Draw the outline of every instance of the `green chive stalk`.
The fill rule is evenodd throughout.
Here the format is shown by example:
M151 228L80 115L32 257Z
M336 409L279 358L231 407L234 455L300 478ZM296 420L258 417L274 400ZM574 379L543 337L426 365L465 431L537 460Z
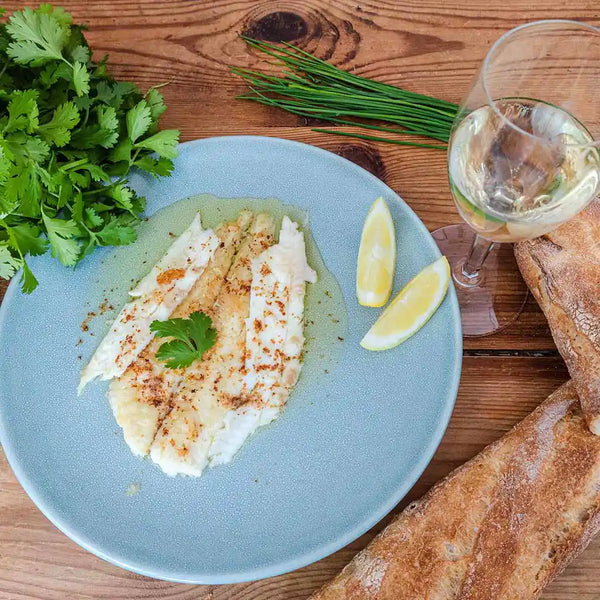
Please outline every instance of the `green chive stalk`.
M454 119L458 110L458 105L442 100L365 78L342 70L293 45L285 43L283 47L250 38L242 37L250 46L274 58L277 64L284 67L282 76L249 69L232 67L232 72L243 78L249 84L249 92L238 98L276 107L303 117L317 119L336 124L356 126L363 129L385 133L387 136L358 133L341 129L314 128L315 131L350 137L395 144L442 149L446 149ZM430 144L388 136L399 134L429 138L445 144Z

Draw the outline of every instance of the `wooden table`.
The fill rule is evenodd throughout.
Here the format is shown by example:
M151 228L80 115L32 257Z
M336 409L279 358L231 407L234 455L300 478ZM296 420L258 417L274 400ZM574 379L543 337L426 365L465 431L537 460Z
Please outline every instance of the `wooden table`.
M457 102L465 92L471 78L491 43L508 29L523 22L544 18L574 18L600 25L600 7L597 0L573 0L568 11L553 0L321 0L116 0L109 2L63 1L76 20L89 26L88 38L98 56L109 53L112 74L136 82L143 88L166 81L171 84L163 89L169 108L163 119L163 126L180 128L183 140L226 134L258 134L299 140L331 150L367 168L399 193L431 229L459 220L448 189L444 152L379 144L311 132L310 124L292 115L233 99L245 86L228 72L228 65L258 66L258 57L237 36L242 33L269 40L290 40L346 69L390 83ZM123 571L82 550L51 525L23 492L0 451L0 600L128 599L302 600L339 570L391 519L391 515L367 534L330 557L288 575L253 583L227 586L192 586L158 581ZM465 340L463 372L457 403L448 431L430 466L399 508L424 493L432 484L504 433L568 377L552 341L547 325L535 302L530 300L517 324L493 337ZM600 597L600 538L550 586L543 597L547 600L582 600ZM24 2L5 2L6 9L23 8Z

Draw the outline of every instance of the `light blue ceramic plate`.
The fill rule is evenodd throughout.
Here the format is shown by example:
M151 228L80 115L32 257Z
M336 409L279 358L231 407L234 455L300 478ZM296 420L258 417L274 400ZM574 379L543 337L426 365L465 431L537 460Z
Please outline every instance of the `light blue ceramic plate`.
M206 192L222 197L275 197L308 211L312 231L325 262L340 282L348 309L349 329L338 363L316 385L300 382L280 420L256 433L231 464L210 470L200 479L168 478L149 461L137 459L127 450L105 399L106 384L95 384L78 400L76 390L82 360L88 358L107 326L106 319L95 319L91 329L98 335L75 347L100 270L113 249L97 251L73 273L45 256L31 261L41 286L29 298L22 295L16 280L11 284L0 311L0 439L13 470L30 497L57 527L86 549L119 566L153 577L192 583L231 583L277 575L303 566L336 551L368 530L397 504L417 480L439 444L453 408L461 369L461 333L458 307L453 288L427 326L398 348L375 354L360 348L359 341L379 313L376 309L360 307L355 300L355 263L362 225L370 204L380 195L386 199L393 215L399 244L397 287L440 255L434 241L410 208L381 181L347 160L317 148L285 140L255 137L223 137L182 144L173 177L158 181L135 175L134 187L147 197L149 215L183 197ZM141 485L138 493L130 496L125 492L132 482Z

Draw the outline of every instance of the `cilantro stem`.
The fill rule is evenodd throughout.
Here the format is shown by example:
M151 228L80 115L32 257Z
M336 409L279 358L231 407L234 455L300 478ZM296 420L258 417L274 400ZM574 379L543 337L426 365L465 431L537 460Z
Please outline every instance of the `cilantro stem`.
M107 186L102 186L98 188L91 190L87 190L82 193L85 196L89 196L99 194L106 194L111 187L115 187L122 184L127 182L126 178L122 177L121 178Z
M10 65L10 62L11 61L7 60L0 71L0 77L2 77L6 71L9 65Z
M61 170L71 170L76 168L89 162L87 158L83 158L76 161L71 162L61 167Z
M83 221L78 221L79 225L83 227L94 241L95 245L99 245L98 243L98 239L96 235L92 230L87 227ZM71 211L72 213L72 208Z
M88 122L90 111L90 109L89 104L86 108L85 117L83 121L83 126L86 126Z
M130 159L130 166L135 163L139 154L141 150L141 148L137 148L132 159Z

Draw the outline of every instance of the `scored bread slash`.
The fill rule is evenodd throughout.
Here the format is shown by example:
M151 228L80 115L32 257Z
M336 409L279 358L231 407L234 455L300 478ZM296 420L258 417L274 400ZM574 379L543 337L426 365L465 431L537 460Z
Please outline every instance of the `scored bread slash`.
M394 223L390 212L384 199L380 197L372 205L363 226L357 264L356 292L358 301L362 306L378 307L383 306L389 299L393 286L396 256L396 245Z
M144 349L154 336L149 327L153 320L166 320L187 295L210 261L218 245L218 238L211 229L204 230L198 213L189 228L175 240L163 257L130 293L133 300L124 306L89 362L82 372L78 392L80 393L89 382L97 378L108 379L119 377Z
M426 267L409 282L396 296L362 340L361 345L366 349L376 351L389 349L398 345L416 333L433 315L445 297L451 277L450 269L447 259L443 256Z

